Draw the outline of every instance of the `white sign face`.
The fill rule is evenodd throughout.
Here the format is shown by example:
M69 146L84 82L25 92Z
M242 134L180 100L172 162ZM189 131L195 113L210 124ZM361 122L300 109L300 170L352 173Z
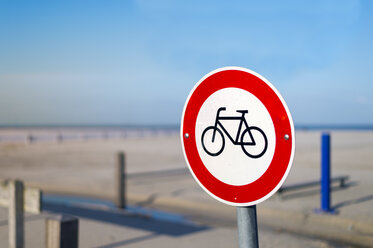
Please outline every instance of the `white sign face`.
M263 175L267 169L273 157L276 143L274 126L270 116L264 105L253 95L247 91L237 88L226 88L215 92L203 104L198 114L197 119L195 136L198 152L205 166L214 177L227 184L239 186L248 184L253 182ZM214 131L215 135L214 143L212 142Z

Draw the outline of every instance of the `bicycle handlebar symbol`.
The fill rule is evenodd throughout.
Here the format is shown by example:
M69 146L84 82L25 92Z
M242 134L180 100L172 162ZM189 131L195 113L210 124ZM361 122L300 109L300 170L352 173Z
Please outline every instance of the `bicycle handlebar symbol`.
M216 118L214 126L208 126L202 133L201 139L203 148L206 153L211 156L217 156L221 154L224 149L225 145L225 141L223 133L224 132L231 142L235 145L240 145L244 153L251 158L259 158L264 155L267 149L268 143L267 138L265 134L259 127L253 126L249 126L245 118L245 114L248 113L248 110L236 110L236 112L241 113L241 116L220 116L220 112L227 109L224 107L220 107L217 111ZM221 120L238 120L240 121L237 132L237 135L235 139L233 139L221 122ZM256 146L257 144L254 138L253 132L257 132L263 137L264 141L264 148L254 154L248 151L248 147L252 146ZM219 145L217 151L212 151L207 149L206 144L209 145L215 143L216 135L219 135L220 140L222 140L220 148ZM244 129L240 137L240 135L243 123L244 125ZM249 142L246 141L248 134Z

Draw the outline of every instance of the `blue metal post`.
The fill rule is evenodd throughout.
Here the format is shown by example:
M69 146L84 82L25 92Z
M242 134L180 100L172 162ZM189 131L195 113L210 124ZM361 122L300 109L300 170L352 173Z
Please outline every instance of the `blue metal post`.
M321 139L321 211L326 212L331 212L330 205L330 160L331 162L330 155L330 134L328 133L323 133Z

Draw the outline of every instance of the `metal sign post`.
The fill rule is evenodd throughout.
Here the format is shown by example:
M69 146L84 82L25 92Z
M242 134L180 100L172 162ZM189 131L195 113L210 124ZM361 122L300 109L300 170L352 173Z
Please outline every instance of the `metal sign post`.
M237 207L237 223L238 227L239 247L242 248L259 248L258 241L257 216L256 215L256 205L252 205L254 206L244 207Z

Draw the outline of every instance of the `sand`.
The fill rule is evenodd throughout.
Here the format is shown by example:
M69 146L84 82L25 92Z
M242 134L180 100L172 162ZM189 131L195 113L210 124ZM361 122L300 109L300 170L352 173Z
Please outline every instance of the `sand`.
M116 160L118 151L125 151L128 178L126 186L129 204L181 213L196 222L212 226L236 227L235 208L218 202L201 189L189 172L185 163L178 134L174 133L135 132L125 137L120 133L104 133L100 130L92 131L79 130L69 136L65 130L59 130L66 138L58 143L56 130L31 130L36 137L32 143L27 142L28 130L0 130L0 179L17 178L24 180L27 185L41 188L44 192L93 197L115 201L115 177ZM332 145L332 176L346 175L350 177L345 188L333 187L331 206L339 214L324 216L316 215L314 210L320 207L320 196L318 187L299 191L285 193L281 199L275 195L257 206L260 226L270 226L275 230L285 230L297 233L361 245L371 244L370 238L373 232L373 216L372 212L373 192L373 131L332 131L331 135ZM284 185L290 185L320 180L320 131L296 131L296 154L292 169Z
M116 155L118 151L124 151L126 155L127 172L129 176L127 187L129 194L151 197L162 196L210 202L215 200L208 196L197 184L187 170L182 152L178 133L148 133L148 134L122 138L116 137L105 139L100 138L84 140L80 139L72 139L59 142L55 140L41 140L31 144L26 142L0 142L0 179L17 178L24 180L28 185L39 187L46 192L52 192L91 196L107 199L113 199L115 195L115 175ZM345 205L349 201L363 202L359 206L362 211L361 215L371 218L370 209L373 185L373 131L332 131L331 135L332 143L332 176L350 175L350 182L355 184L346 191L338 192L333 195L333 203L343 205L342 210L355 207L354 203ZM296 131L296 154L293 167L284 184L293 184L320 179L320 131ZM285 208L304 209L311 209L318 206L317 195L313 198L296 198L295 205L288 204ZM280 208L284 206L280 201L272 200L265 203ZM347 210L347 215L356 213ZM155 174L149 172L164 171Z

